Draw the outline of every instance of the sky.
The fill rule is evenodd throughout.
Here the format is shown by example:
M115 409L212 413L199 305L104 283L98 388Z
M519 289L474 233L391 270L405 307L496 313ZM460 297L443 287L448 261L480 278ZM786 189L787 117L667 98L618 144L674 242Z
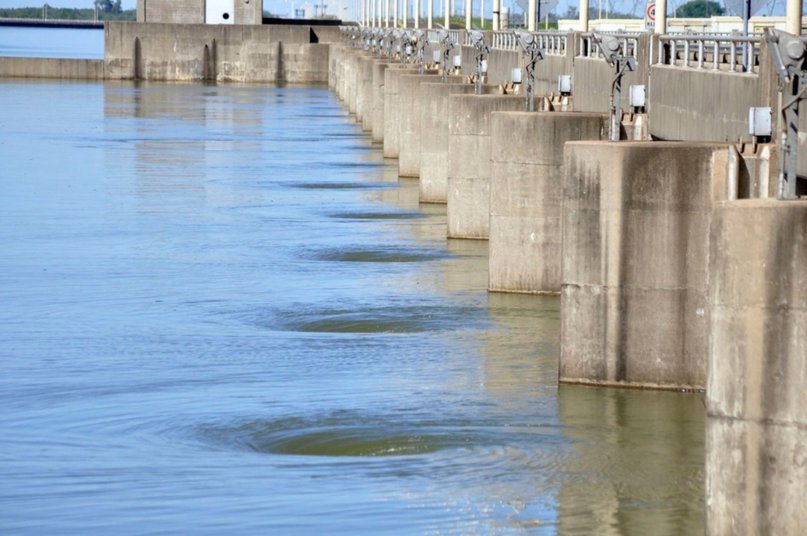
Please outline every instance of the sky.
M40 7L45 3L53 7L66 8L84 8L89 9L94 6L94 0L0 0L0 8L35 7ZM122 0L122 9L135 9L136 5L136 0Z

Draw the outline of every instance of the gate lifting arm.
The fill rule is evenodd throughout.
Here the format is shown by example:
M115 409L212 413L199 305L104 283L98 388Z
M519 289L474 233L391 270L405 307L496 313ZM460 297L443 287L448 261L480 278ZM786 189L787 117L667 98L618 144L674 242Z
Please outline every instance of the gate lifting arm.
M807 91L807 43L802 42L798 36L778 30L765 28L764 34L778 72L782 123L780 142L780 168L778 190L778 199L797 199L797 189L799 117L799 102L804 99Z
M593 34L592 39L602 52L607 63L615 69L615 76L612 84L609 105L609 141L619 141L621 124L621 106L622 78L625 72L631 72L635 70L636 58L625 56L621 40L615 36Z
M383 53L390 59L393 57L396 37L395 36L394 29L387 29L382 31L382 35L381 44Z
M490 52L490 48L485 42L484 36L483 32L476 30L472 30L469 35L471 43L476 48L476 59L477 67L475 85L475 93L478 95L482 94L483 83L485 79L487 71L487 58Z
M443 29L438 33L442 59L441 64L442 83L446 83L448 79L449 65L449 60L450 51L454 48L455 44L449 32Z
M400 30L399 39L400 37L400 54L401 64L409 63L416 52L415 47L416 43L412 39L412 35L408 32L404 30Z
M410 38L414 45L415 45L417 57L419 65L419 74L424 74L425 70L425 58L424 54L425 48L428 42L428 37L426 33L420 30L414 30L412 33Z
M544 50L539 48L538 41L534 34L521 31L514 31L516 37L520 45L529 58L529 60L525 67L527 75L527 88L526 86L527 111L531 112L535 111L535 102L534 98L535 86L535 70L537 62L544 59Z

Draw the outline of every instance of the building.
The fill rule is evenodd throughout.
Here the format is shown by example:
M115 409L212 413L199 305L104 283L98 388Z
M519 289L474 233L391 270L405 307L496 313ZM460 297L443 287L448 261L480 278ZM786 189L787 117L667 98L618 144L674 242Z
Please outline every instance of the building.
M263 8L263 0L137 0L137 22L162 23L197 24L223 24L256 25L262 24Z

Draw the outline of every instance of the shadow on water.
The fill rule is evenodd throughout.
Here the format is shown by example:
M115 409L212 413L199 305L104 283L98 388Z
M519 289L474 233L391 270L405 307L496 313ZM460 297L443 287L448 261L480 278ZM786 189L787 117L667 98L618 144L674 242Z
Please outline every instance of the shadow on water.
M443 251L418 248L397 246L393 245L370 249L349 248L316 253L313 258L324 261L368 263L407 263L433 261L448 258L447 254Z
M290 331L316 333L416 333L432 331L449 331L471 326L482 327L487 324L487 317L478 307L448 306L419 304L409 306L393 305L386 307L379 306L367 308L358 306L341 308L313 309L305 309L278 313L271 327Z

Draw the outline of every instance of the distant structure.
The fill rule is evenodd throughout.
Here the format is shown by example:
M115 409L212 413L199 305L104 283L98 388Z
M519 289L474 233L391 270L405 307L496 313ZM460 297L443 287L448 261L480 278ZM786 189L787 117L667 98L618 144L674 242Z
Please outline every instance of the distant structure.
M192 24L221 24L258 25L262 24L263 8L263 0L137 0L137 22Z

